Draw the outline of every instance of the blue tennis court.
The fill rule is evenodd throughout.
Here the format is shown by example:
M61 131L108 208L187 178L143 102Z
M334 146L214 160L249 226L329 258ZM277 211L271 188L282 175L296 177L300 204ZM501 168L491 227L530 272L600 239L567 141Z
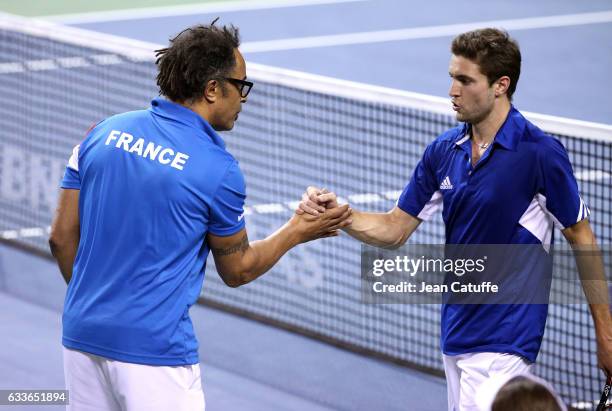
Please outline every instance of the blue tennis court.
M349 80L445 97L447 96L449 47L452 36L470 28L491 25L507 28L520 43L523 56L523 68L515 99L516 106L521 110L611 124L612 108L607 99L612 90L608 80L608 69L612 64L612 10L609 2L602 0L585 2L565 1L540 1L494 2L478 0L463 4L449 1L427 2L416 5L397 0L364 0L312 6L263 8L254 10L222 12L222 7L211 13L190 13L184 8L184 15L164 17L141 18L136 14L123 21L119 12L109 21L80 23L77 16L56 19L84 28L165 45L169 37L187 26L221 17L221 22L234 24L239 27L243 36L243 50L248 61L324 75Z

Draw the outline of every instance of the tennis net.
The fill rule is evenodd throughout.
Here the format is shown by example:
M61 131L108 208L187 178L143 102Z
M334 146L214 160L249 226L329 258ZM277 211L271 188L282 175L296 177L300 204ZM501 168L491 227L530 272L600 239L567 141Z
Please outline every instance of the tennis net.
M328 186L360 210L385 211L392 207L428 143L443 131L456 124L445 99L327 78L249 63L247 75L257 83L235 129L225 137L229 150L239 159L248 184L247 227L253 240L269 234L289 217L306 185ZM155 84L154 45L13 16L0 15L0 100L5 110L0 119L0 238L46 254L48 229L56 203L57 188L73 146L80 142L91 124L118 112L145 108L158 93ZM432 305L367 305L360 301L360 243L341 237L304 245L290 252L271 272L252 284L238 289L227 288L217 277L211 260L202 295L205 303L218 306L350 349L439 375L443 375L439 345L439 307ZM594 333L587 305L551 305L544 342L535 372L551 382L568 403L597 400L604 379L596 366ZM592 211L591 222L601 244L612 243L612 126L526 113L532 121L561 140L568 150L584 197ZM444 230L440 217L421 226L410 241L425 244L444 242Z

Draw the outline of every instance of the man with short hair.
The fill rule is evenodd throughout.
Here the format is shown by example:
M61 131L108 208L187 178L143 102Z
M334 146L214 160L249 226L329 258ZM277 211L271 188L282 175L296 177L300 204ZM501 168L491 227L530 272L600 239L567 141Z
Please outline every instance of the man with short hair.
M245 183L237 161L227 150L217 131L231 130L253 84L246 80L245 62L240 52L238 31L233 27L216 27L214 24L190 27L174 38L168 48L157 51L158 83L163 98L153 99L151 108L112 116L93 127L69 160L50 237L50 246L68 286L63 317L64 368L71 410L204 410L205 404L200 379L198 345L188 311L200 295L207 256L212 249L218 273L228 286L237 287L252 281L267 271L292 247L313 239L336 235L350 214L349 206L328 212L323 219L295 215L281 228L264 240L249 243L244 220Z
M378 247L400 247L423 221L428 219L441 205L447 244L541 244L546 247L551 243L553 227L557 226L572 246L597 246L588 221L589 210L581 198L568 156L562 144L530 123L511 103L520 73L521 57L518 44L503 31L491 28L462 33L453 40L449 72L452 81L449 93L457 119L465 123L443 133L427 147L410 180L393 209L386 213L353 212L351 225L343 229L353 238ZM476 410L474 396L480 383L496 375L514 375L528 372L536 359L543 337L548 306L544 304L469 305L443 304L442 309L441 344L447 381L449 410ZM594 319L600 365L609 375L612 371L612 321L607 304L590 303L590 308ZM310 186L297 212L315 214L337 206L336 195ZM606 283L601 258L577 257L580 275ZM524 273L517 273L515 284L523 284Z

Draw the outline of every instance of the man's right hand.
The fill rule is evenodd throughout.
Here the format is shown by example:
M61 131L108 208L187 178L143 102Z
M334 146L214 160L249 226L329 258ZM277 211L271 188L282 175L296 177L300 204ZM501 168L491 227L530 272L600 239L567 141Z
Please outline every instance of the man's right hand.
M338 207L337 197L335 193L331 192L325 188L321 189L310 185L302 196L302 199L295 214L301 215L305 213L313 216L317 216L326 211L326 209L332 209Z
M386 213L359 212L355 211L340 228L350 236L362 242L381 248L396 248L402 245L420 224L421 220L408 214L396 205L393 209ZM338 208L338 200L336 194L325 189L309 186L295 212L295 216L306 216L310 218L319 218ZM338 234L330 234L329 236Z
M320 238L338 236L338 230L351 224L352 222L350 218L352 211L347 204L341 206L337 206L326 210L322 212L317 212L316 216L306 213L297 213L289 220L289 224L293 226L297 233L299 242L302 243Z

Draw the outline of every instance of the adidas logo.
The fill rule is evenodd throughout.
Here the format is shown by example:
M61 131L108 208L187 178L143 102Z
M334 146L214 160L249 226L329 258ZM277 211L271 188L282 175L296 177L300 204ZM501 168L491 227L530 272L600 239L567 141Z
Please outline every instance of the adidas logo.
M441 182L440 189L443 190L448 190L453 189L453 186L450 180L449 176L446 176L442 183Z

